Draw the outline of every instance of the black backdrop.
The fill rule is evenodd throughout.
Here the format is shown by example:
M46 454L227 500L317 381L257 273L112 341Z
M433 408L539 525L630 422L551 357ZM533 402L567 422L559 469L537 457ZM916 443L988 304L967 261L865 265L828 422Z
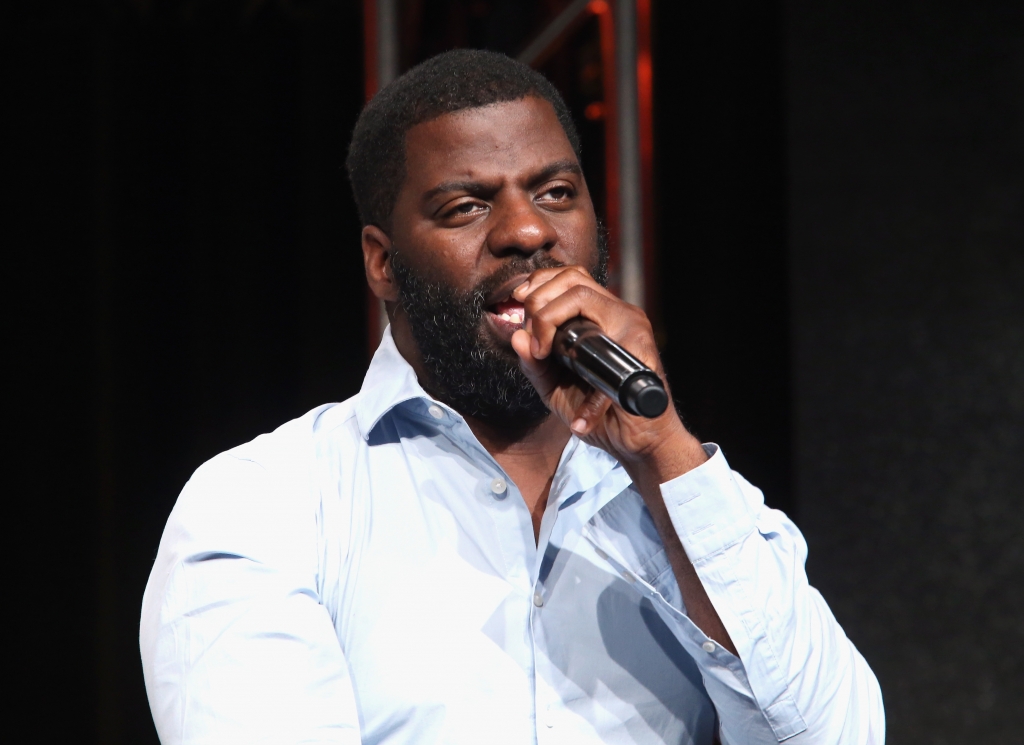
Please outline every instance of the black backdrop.
M795 468L800 520L810 545L809 574L881 678L893 743L1024 742L1024 355L1024 5L1006 2L867 2L836 4L790 3L787 28L790 197Z
M1024 558L1020 504L1024 431L1024 121L1024 16L1011 3L763 3L737 0L702 6L653 3L660 294L667 365L692 428L724 446L734 466L765 489L770 503L794 513L811 543L810 575L881 677L893 742L1019 742L1024 674ZM324 402L355 393L366 365L364 291L355 217L341 166L347 137L362 102L361 19L357 2L200 3L111 1L101 4L55 3L12 25L10 170L8 309L11 464L7 496L8 612L20 626L13 643L23 709L14 716L35 722L39 741L154 743L137 652L137 610L162 526L180 487L199 462Z

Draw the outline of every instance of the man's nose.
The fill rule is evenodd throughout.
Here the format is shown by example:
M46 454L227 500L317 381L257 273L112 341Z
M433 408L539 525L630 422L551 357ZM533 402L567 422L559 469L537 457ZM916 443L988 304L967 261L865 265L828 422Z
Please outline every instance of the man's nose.
M556 245L558 238L557 233L545 214L528 198L515 198L496 206L493 225L487 239L488 247L494 256L504 256L516 254L529 256L540 250L550 251Z

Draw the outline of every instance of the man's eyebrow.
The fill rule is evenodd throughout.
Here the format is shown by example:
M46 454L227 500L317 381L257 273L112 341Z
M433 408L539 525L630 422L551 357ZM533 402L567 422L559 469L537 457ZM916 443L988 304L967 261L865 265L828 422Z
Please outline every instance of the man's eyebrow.
M565 173L570 173L578 176L582 176L582 170L577 161L573 159L564 159L549 164L531 178L529 183L532 185L545 181L557 175Z
M495 190L493 186L489 186L481 182L468 180L464 181L455 181L443 182L424 193L423 201L429 201L438 195L457 192L465 192L474 195L480 196Z
M439 195L448 193L463 192L477 196L486 196L496 191L494 186L478 181L468 180L443 182L424 192L423 201L429 201ZM582 176L582 171L577 161L570 159L564 159L549 164L529 178L529 182L531 186L549 179L559 174L566 173Z

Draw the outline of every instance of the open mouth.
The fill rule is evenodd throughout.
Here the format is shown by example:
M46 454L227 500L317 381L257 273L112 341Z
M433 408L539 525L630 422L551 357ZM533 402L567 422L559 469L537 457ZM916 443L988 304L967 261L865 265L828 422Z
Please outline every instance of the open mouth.
M485 307L492 324L510 338L514 331L523 327L525 320L525 308L521 302L511 297L513 291L528 279L528 275L523 274L510 279L492 293Z
M507 298L487 307L488 314L491 316L491 320L501 328L517 329L522 327L525 320L525 309L522 303L511 298Z

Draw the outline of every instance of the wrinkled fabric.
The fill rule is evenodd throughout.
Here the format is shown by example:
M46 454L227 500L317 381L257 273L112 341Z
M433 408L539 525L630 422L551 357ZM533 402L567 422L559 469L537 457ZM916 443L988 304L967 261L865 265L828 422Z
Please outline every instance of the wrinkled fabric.
M609 455L573 438L562 453L536 543L531 518L515 485L482 447L458 413L426 395L387 332L358 395L343 403L324 406L203 464L188 482L170 515L144 597L140 641L147 692L162 743L365 743L393 745L508 743L660 743L748 745L752 743L883 743L884 716L876 678L805 576L806 543L790 519L764 505L761 492L731 471L720 448L707 444L708 462L660 487L674 527L739 653L735 657L692 624L651 516L623 468Z

